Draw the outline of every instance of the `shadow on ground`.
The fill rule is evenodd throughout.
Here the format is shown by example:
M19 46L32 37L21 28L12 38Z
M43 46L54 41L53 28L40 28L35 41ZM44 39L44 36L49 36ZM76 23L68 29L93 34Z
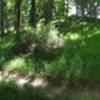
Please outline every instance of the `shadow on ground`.
M48 91L50 90L38 88L32 88L31 86L27 86L23 88L20 88L16 86L13 82L6 82L2 81L1 83L0 81L0 100L100 100L100 91L97 91L93 90L89 91L86 89L81 89L83 88L79 89L75 88L71 89L68 90L63 92L58 95L55 95L52 93Z

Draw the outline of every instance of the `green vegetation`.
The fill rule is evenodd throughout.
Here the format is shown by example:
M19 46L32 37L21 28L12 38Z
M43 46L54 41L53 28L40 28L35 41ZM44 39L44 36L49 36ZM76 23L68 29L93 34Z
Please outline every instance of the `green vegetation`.
M41 48L41 43L36 41L38 47L39 45L41 49L35 53L32 51L25 54L22 53L15 55L13 49L12 49L14 45L13 40L14 35L12 34L11 36L9 35L3 38L3 41L1 37L0 46L1 50L0 57L0 61L1 69L5 71L7 71L11 73L19 73L19 75L30 75L34 76L39 75L46 77L55 83L59 84L60 81L65 80L63 81L68 81L69 84L76 84L74 85L80 84L84 84L88 83L91 84L95 84L100 82L99 78L100 76L100 67L99 69L100 63L99 64L100 55L99 57L100 49L99 43L100 39L100 29L99 22L94 22L84 21L80 23L79 27L75 28L67 33L65 32L67 32L66 28L68 23L64 23L62 27L59 30L60 33L65 35L62 35L61 39L63 39L64 47L54 49L50 49L50 48L45 49L45 42L43 42L42 46ZM3 86L0 86L0 94L2 94L1 99L1 100L5 100L9 96L11 97L10 100L16 100L16 96L17 98L18 96L19 100L25 100L25 98L35 98L39 100L38 98L43 98L43 100L51 99L51 98L43 96L40 92L36 92L37 94L34 93L34 90L30 90L31 88L29 90L23 91L12 85L10 88L8 82L6 87L1 82L0 84ZM100 99L99 95L97 96L90 94L89 93L82 90L80 90L76 92L73 91L59 95L59 99L58 97L54 97L55 100L64 100L68 99L69 100L73 100L73 98L77 100L98 100ZM45 30L42 27L41 32L43 31L43 34L45 31L48 33L49 31ZM12 91L15 91L15 94L12 96ZM26 94L26 97L22 96ZM34 40L31 42L34 43ZM47 40L43 40L41 41L46 41ZM36 39L38 40L38 36ZM49 94L45 94L43 95L47 95ZM38 91L37 88L36 91ZM4 95L7 94L7 96ZM39 96L36 95L39 94ZM44 27L46 26L41 26ZM53 41L52 39L51 42ZM45 90L40 90L43 91Z
M100 10L100 0L80 0L79 2L76 0L42 0L44 1L36 0L22 0L24 1L18 0L0 0L0 59L0 100L32 100L30 99L39 100L100 100L100 86L97 84L100 84L100 44L99 46L100 40L100 18L99 20L100 13L99 8ZM76 12L70 10L75 10L76 7Z
M72 28L74 29L67 33L66 32L67 22L63 24L65 25L59 29L61 34L63 34L59 40L54 40L53 41L53 37L49 42L49 36L47 44L45 44L47 40L46 39L48 38L44 38L45 36L42 37L45 39L43 40L38 39L41 37L37 36L33 38L36 38L36 41L34 40L31 41L32 44L29 46L34 45L35 45L34 42L35 41L37 48L38 46L41 50L38 51L38 49L34 54L34 51L29 51L26 54L20 53L20 55L15 55L15 57L12 50L11 52L11 47L12 49L14 45L12 37L13 39L13 37L9 35L1 40L1 44L0 46L2 51L0 55L1 55L0 62L2 69L10 72L19 71L17 72L25 74L32 73L33 75L37 73L38 74L49 77L51 79L71 81L86 81L90 82L94 81L95 82L99 82L100 73L99 70L99 64L100 66L99 59L100 59L99 55L100 51L99 42L99 33L100 31L99 22L94 22L84 21L80 23L79 27L75 28ZM50 41L51 43L51 44L57 41L58 44L60 39L60 42L64 43L64 47L54 49L49 47L47 49L46 45L50 46ZM43 27L46 27L42 25L40 30L41 34L45 33L49 34L50 30L53 34L53 30L54 32L58 32L57 30L53 28L54 30L50 29L48 30L47 28L43 30ZM27 38L34 33L27 34L29 33L26 33ZM28 39L24 41L25 38L23 38L24 43L27 43ZM34 47L30 49L34 50ZM56 36L56 39L60 37L58 37ZM43 41L45 42L40 42L38 41ZM39 32L36 33L40 34ZM8 55L11 54L11 56ZM9 41L8 39L9 37ZM42 43L42 47L41 45ZM52 75L53 73L53 77Z
M32 99L39 100L67 100L65 99L70 100L74 100L72 99L77 100L99 100L100 98L100 92L96 91L95 92L90 90L84 90L80 89L72 90L74 89L66 90L66 92L64 92L58 95L56 95L50 92L49 90L45 89L34 89L30 86L28 86L24 88L20 88L15 85L13 81L8 81L10 80L2 79L4 80L0 80L0 95L1 93L0 99L3 100L7 99L8 100L28 100Z

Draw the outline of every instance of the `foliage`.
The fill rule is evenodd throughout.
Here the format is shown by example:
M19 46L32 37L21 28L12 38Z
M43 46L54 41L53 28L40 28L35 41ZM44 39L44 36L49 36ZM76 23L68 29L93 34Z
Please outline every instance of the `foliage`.
M15 57L15 58L9 61L4 64L4 70L8 72L17 73L15 72L22 74L30 74L34 75L35 73L34 65L31 60L24 57Z
M33 9L35 13L34 15L32 12L32 2L30 1L24 0L20 2L19 2L20 6L20 8L18 12L19 5L14 5L21 0L16 0L16 2L13 0L0 0L0 5L4 8L0 9L0 29L1 33L4 32L2 36L0 36L0 69L4 71L14 72L28 74L30 73L36 75L38 74L48 78L54 81L58 81L59 82L63 80L73 84L89 82L89 83L93 82L98 83L100 82L100 60L100 56L99 58L100 52L100 44L99 46L100 38L100 20L96 18L87 18L88 16L92 17L92 15L96 17L98 12L99 7L95 8L100 2L100 0L79 0L77 3L76 0L52 0L54 1L52 7L48 7L48 0L42 0L44 1L36 0L36 8ZM81 16L67 16L67 19L65 18L68 12L71 8L70 9L70 4L74 4L72 3L76 4L76 8L78 14L81 13ZM35 26L31 26L29 22L30 22L30 17L36 21ZM85 17L86 13L88 13L88 11L92 11L90 15ZM46 18L50 20L46 24ZM34 24L34 21L32 21L31 24ZM53 15L51 19L51 14ZM17 27L16 29L16 25L17 23ZM19 20L16 19L21 19ZM19 27L19 32L18 30Z
M64 43L63 39L60 35L59 31L57 30L53 24L51 24L45 25L42 20L37 24L36 28L32 29L33 28L28 28L27 30L23 31L20 37L20 41L17 43L22 46L19 47L23 47L23 48L27 50L27 49L32 52L34 52L35 48L36 49L39 51L43 50L41 49L47 50L45 49L56 48L64 45ZM24 47L25 45L25 48Z
M33 29L30 28L26 29L21 35L21 40L25 41L22 43L28 43L27 47L28 45L29 47L33 46L34 48L34 44L37 43L38 46L39 44L38 52L31 55L30 53L26 53L19 55L18 54L16 58L14 53L13 55L11 49L12 48L14 44L13 39L14 41L14 33L11 35L6 36L3 40L1 38L0 45L1 43L0 48L1 49L0 56L0 60L1 68L10 72L26 73L26 74L30 73L44 75L42 76L46 76L50 79L60 81L60 80L64 80L69 81L75 83L80 82L84 83L87 82L91 83L92 82L99 82L100 71L99 64L100 66L99 59L100 59L99 55L100 51L99 44L98 44L100 40L99 29L100 29L99 22L100 21L93 23L95 22L91 22L88 20L85 21L80 23L79 26L79 27L74 28L67 33L67 31L66 27L71 25L71 21L68 25L68 23L64 23L60 30L60 34L59 32L54 26L50 25L45 26L42 21L37 24L37 28ZM64 47L58 48L53 48L53 50L51 45L49 49L47 49L47 44L58 43L59 39L63 40L65 43L64 42ZM52 32L55 36L55 33L59 34L57 36L58 39L56 43L55 38L54 39L50 37L50 39L48 34L51 34ZM41 50L40 50L40 46L42 48L42 47L45 49ZM30 46L28 42L29 41L30 41L31 40ZM38 35L34 34L37 33ZM63 34L64 32L64 35L61 35ZM43 36L40 35L44 34L43 35ZM46 37L46 38L43 37L47 36ZM50 42L47 41L50 40ZM34 49L35 48L31 49L34 50ZM39 38L42 37L41 39Z

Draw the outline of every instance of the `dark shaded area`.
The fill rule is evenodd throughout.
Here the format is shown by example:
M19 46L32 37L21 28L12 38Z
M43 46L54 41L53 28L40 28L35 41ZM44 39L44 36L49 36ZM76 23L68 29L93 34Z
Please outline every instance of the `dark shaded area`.
M28 85L28 84L24 86L26 87L20 88L13 83L15 82L12 82L8 81L10 82L1 81L0 84L0 100L67 100L65 99L70 100L74 100L72 99L77 100L99 100L100 98L100 93L99 89L100 89L99 85L90 85L86 84L88 85L82 87L81 85L79 86L75 86L69 87L71 88L66 87L66 90L61 92L57 94L49 91L48 89L34 88ZM56 92L57 88L54 87Z
M34 89L30 86L23 88L18 88L14 83L10 82L8 83L4 82L0 82L0 100L51 100L49 96L49 94L46 90L42 89Z

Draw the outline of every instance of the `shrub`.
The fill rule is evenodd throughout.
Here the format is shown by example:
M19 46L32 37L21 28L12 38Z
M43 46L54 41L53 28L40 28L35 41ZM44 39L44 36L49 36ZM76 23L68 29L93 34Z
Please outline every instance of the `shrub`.
M67 68L66 62L65 59L61 58L63 59L60 59L60 60L49 63L45 64L45 70L44 68L45 72L46 76L47 76L51 79L56 80L63 80L65 77L65 72Z
M57 61L55 61L49 64L45 64L45 74L51 78L51 79L62 80L69 80L76 81L80 80L81 77L83 73L82 72L83 66L83 62L80 56L78 55L74 55L76 56L71 59L72 58L66 58L62 57Z
M9 61L4 64L4 68L2 68L6 71L11 72L18 72L22 74L26 74L30 73L34 74L35 72L34 64L30 61L27 61L27 59L23 57L15 57L15 58Z
M63 45L63 41L61 36L60 35L59 31L55 28L55 26L51 24L45 25L43 21L40 21L36 26L36 28L28 28L26 32L26 30L23 31L20 37L20 41L18 41L18 45L19 43L18 48L20 49L22 48L21 52L22 51L26 50L24 51L27 52L31 51L34 52L37 48L37 51L40 51L42 49L46 50L51 48L55 48L59 47Z

